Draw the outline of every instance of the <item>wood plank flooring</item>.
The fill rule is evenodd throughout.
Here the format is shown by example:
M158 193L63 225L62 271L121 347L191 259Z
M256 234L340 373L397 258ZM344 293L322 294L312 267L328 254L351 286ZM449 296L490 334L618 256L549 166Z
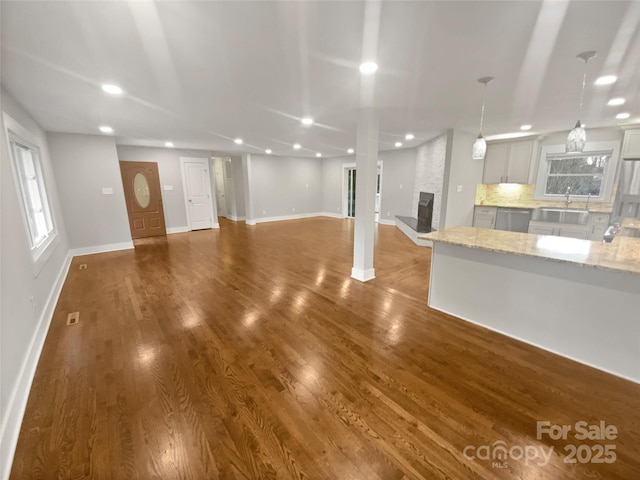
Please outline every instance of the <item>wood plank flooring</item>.
M316 218L247 226L222 219L220 229L138 240L134 250L74 258L52 321L30 395L11 474L12 479L382 479L640 479L640 386L526 345L426 307L430 250L413 245L396 227L379 225L375 249L377 278L364 284L350 278L353 226L350 220ZM618 427L617 439L577 441L573 429L566 439L536 438L536 421L562 425L605 422ZM585 445L578 458L586 459L598 443L614 445L614 463L569 463L568 444ZM521 458L524 449L541 454L551 451L550 460ZM509 452L506 458L485 459L486 452L496 453L501 445ZM67 314L80 311L78 325L66 326Z

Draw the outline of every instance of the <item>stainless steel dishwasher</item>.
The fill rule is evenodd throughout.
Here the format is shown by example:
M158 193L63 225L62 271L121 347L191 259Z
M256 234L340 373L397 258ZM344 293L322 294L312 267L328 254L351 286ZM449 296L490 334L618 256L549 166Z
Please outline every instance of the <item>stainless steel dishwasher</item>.
M497 230L502 230L518 232L528 232L529 223L531 214L531 209L503 208L497 208L497 212L495 228Z

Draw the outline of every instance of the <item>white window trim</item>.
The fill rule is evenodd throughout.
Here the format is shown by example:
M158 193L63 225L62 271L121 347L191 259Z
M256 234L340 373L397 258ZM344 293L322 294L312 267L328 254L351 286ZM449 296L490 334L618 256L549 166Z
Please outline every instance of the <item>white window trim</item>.
M613 186L617 171L617 167L620 153L620 141L604 141L602 142L587 142L582 153L586 155L590 152L594 152L611 151L611 157L604 170L601 185L600 196L590 196L590 202L603 202L607 203L612 201L611 197ZM563 199L564 195L553 195L545 194L545 189L548 169L547 162L547 155L565 154L565 147L563 143L562 145L548 145L541 148L540 158L538 163L537 180L535 184L535 189L534 198L538 200L554 200ZM575 195L576 198L586 200L587 196L581 195Z
M9 152L12 172L25 232L26 245L31 254L34 272L34 276L37 277L55 249L59 241L57 224L50 198L50 180L44 170L43 148L38 137L24 127L3 111L3 117L7 148ZM14 153L11 144L13 140L38 152L39 161L48 204L49 213L52 225L52 230L45 240L35 247L31 246L28 214L27 214L21 192L21 184L14 157Z

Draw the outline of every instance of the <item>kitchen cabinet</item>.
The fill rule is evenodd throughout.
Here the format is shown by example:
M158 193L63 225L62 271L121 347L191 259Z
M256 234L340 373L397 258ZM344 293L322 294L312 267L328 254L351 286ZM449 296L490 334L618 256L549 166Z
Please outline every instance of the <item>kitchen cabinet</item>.
M489 207L475 206L474 211L473 226L477 228L494 229L495 227L497 212L497 207Z
M503 143L493 143L488 145L485 160L483 176L483 184L508 183L528 183L530 165L534 149L534 140Z
M622 146L621 157L625 159L640 159L640 129L635 129L633 130L626 130L624 134L624 138Z
M584 239L589 239L589 230L588 225L581 225L560 223L532 221L529 224L529 228L528 233L542 235L551 235L565 237Z
M592 240L601 241L605 232L609 225L610 214L590 214L589 223L589 239Z
M529 227L528 233L532 234L541 235L554 235L554 228L555 224L551 225L547 224L543 222L530 222Z

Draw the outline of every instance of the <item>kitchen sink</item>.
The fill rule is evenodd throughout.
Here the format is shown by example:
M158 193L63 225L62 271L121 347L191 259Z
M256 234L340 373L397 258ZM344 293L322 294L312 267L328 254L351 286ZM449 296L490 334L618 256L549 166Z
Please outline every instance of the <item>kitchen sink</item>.
M589 210L578 209L548 208L543 207L533 210L531 218L532 221L538 221L554 223L560 223L582 225L588 224L589 220Z

